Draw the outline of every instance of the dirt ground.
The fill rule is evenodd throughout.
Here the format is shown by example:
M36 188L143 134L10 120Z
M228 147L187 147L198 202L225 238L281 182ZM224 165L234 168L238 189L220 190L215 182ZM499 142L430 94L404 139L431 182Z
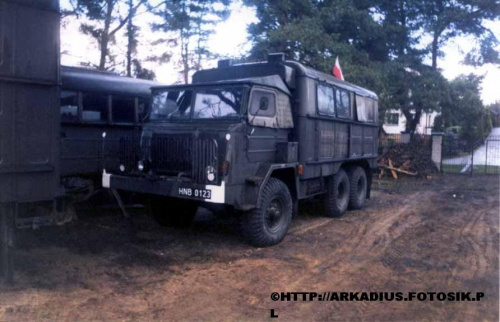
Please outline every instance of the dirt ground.
M161 228L145 215L135 215L136 233L131 235L114 211L83 215L78 222L69 226L24 232L20 235L16 257L17 273L15 286L0 285L0 321L60 320L65 321L112 320L269 320L272 308L281 320L345 320L394 321L420 320L499 321L499 176L447 176L432 180L400 181L380 181L375 183L372 198L364 210L349 212L339 220L319 217L314 202L302 205L288 235L280 245L264 249L255 249L243 243L238 236L235 220L216 217L206 211L201 211L192 228L183 230ZM291 292L295 291L316 292L332 291L363 292L460 291L486 293L481 302L317 302L273 302L270 297L272 292Z

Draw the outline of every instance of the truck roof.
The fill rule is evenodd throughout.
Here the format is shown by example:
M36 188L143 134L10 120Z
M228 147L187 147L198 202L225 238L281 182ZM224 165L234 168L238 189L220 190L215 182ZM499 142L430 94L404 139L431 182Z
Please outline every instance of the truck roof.
M280 77L286 86L292 91L295 87L295 80L297 76L302 76L311 78L319 81L323 81L347 90L354 92L358 95L374 99L378 99L377 95L371 91L354 84L340 80L331 75L315 70L295 61L285 61L284 59L276 58L279 54L270 54L268 61L260 62L236 64L231 64L230 61L219 61L219 66L216 68L197 71L193 76L193 84L226 81L235 81L243 79L255 79L274 75Z
M61 66L62 89L71 90L95 92L104 92L112 94L125 94L145 96L151 96L151 87L160 85L161 84L153 81L121 76L120 75L108 72L99 71L76 67Z
M361 96L369 97L374 99L378 99L378 96L373 92L360 86L341 80L337 78L332 75L321 72L305 66L303 64L293 61L286 61L285 64L289 66L294 66L299 75L304 76L329 83L356 93Z
M243 84L258 85L272 87L276 88L288 95L292 95L291 94L287 86L281 78L277 75L269 75L271 76L254 77L231 79L222 80L218 80L203 82L194 82L191 84L186 84L163 86L156 86L151 89L155 90L159 90L167 88L169 89L188 88L193 87L207 86L228 85Z
M16 3L17 4L26 6L42 10L52 11L58 13L59 13L59 0L4 0L4 1Z

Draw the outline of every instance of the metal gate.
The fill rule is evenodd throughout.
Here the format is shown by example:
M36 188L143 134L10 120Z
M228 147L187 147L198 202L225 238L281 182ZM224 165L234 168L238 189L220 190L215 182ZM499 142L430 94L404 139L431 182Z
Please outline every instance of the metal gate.
M468 174L500 174L500 136L489 136L485 139L470 143L460 139L455 135L446 135L443 137L442 152L441 171L445 173Z
M485 141L485 155L484 174L500 174L500 136L489 136Z

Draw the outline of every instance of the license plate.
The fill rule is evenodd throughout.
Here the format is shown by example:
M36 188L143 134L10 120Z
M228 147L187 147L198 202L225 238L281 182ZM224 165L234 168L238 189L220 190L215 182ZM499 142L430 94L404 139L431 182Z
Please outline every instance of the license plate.
M199 189L195 188L179 187L178 190L178 195L187 197L203 199L211 199L211 195L212 191L209 189Z

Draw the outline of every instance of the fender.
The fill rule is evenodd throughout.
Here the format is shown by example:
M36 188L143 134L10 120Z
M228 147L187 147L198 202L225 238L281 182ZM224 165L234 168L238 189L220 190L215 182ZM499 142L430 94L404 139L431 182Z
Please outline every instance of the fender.
M274 172L285 169L293 169L294 173L294 177L290 183L293 184L293 188L291 192L292 196L295 200L298 199L299 175L298 177L297 169L298 163L294 163L274 164L270 164L262 165L254 176L246 178L247 184L252 184L257 187L258 191L256 191L248 186L247 190L249 193L247 196L247 205L246 210L252 209L260 206L261 195L263 187L267 184L268 180L272 177ZM254 192L250 191L253 190Z

